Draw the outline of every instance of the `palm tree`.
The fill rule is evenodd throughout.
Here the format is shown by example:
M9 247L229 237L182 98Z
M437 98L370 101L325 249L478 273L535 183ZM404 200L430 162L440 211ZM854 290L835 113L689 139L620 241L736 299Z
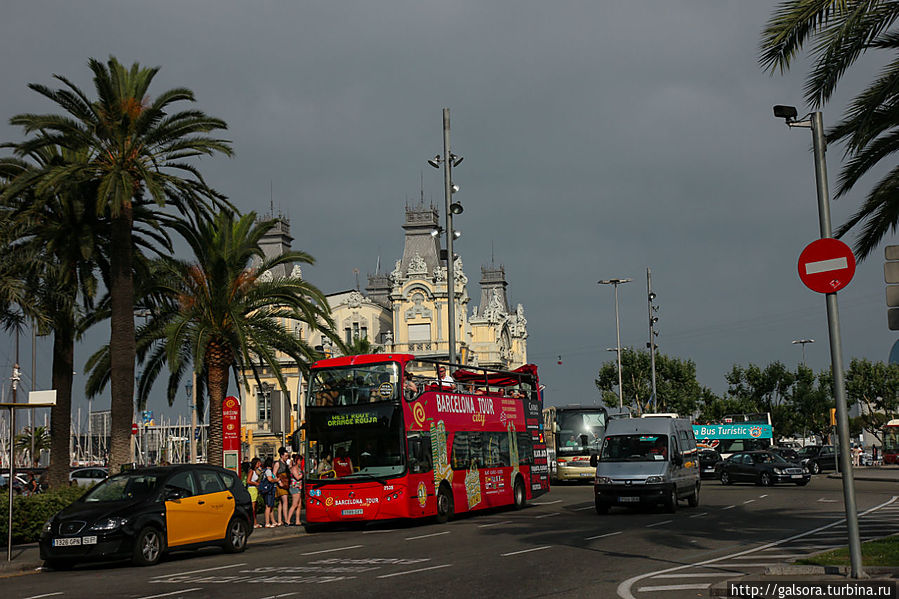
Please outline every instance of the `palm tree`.
M110 223L108 288L110 293L111 401L111 440L110 463L115 467L130 460L130 429L132 421L135 353L133 260L132 237L136 209L154 201L160 207L168 201L184 214L203 214L213 206L226 204L224 198L208 187L197 169L188 160L202 155L233 154L228 141L206 135L211 132L226 128L226 123L194 109L169 113L176 102L194 102L194 94L186 88L167 90L151 101L148 90L159 68L142 68L135 62L129 70L112 56L105 64L95 59L88 60L98 98L93 101L65 77L55 76L65 87L54 90L39 84L29 84L30 88L57 104L66 114L23 114L11 118L11 124L22 126L27 134L41 132L38 136L18 144L16 152L22 156L49 144L87 153L87 159L60 166L51 166L16 182L7 193L15 195L25 187L51 188L64 180L87 181L96 184L95 204L98 218L108 218Z
M785 72L807 43L812 46L812 66L805 84L806 101L814 108L819 108L831 98L839 82L852 65L868 50L899 50L899 32L892 26L899 16L899 3L895 0L786 0L777 7L762 33L760 64L765 70ZM875 81L853 99L840 122L827 133L828 142L844 141L846 162L840 174L836 197L845 196L862 177L899 148L899 61L893 60L881 72ZM861 259L871 254L885 235L899 226L899 167L895 167L876 183L857 212L836 231L839 238L858 225L863 225L855 240L855 254Z
M41 450L50 449L51 445L50 433L42 426L36 426L33 432L31 428L27 427L20 433L15 436L14 446L20 452L29 451L29 462L31 466L35 465L37 461L31 453L32 449L36 452L35 455L39 455Z
M151 317L138 336L138 354L143 368L138 383L138 401L144 401L153 384L166 366L169 370L168 395L170 404L174 401L182 380L191 365L197 377L197 394L208 391L209 413L208 462L222 465L222 404L229 385L229 371L233 371L236 379L241 371L251 370L258 384L260 366L269 369L283 390L287 390L278 352L285 354L304 371L308 371L308 365L321 356L288 328L289 322L304 322L316 330L321 329L342 348L339 340L333 332L326 298L317 288L299 278L272 276L273 271L283 265L315 262L308 254L296 251L266 259L259 245L260 238L277 223L273 220L257 222L255 213L238 217L227 211L218 214L212 221L182 221L172 226L187 241L194 255L193 261L164 258L157 263L158 280L152 294L158 298ZM108 348L90 359L92 391L102 389L108 362Z

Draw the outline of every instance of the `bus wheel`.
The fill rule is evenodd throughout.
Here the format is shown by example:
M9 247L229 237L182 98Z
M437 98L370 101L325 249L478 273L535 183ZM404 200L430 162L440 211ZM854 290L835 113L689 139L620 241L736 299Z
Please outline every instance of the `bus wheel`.
M526 503L526 494L524 485L520 477L515 480L513 493L514 505L515 509L521 509L525 507Z
M446 486L441 486L438 492L437 499L437 512L436 519L438 523L444 523L448 521L453 512L453 501L452 496L449 490Z

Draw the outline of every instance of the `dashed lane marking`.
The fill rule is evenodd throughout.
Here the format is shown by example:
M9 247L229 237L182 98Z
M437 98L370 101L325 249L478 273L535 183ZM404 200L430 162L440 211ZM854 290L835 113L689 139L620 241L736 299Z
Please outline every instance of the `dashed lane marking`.
M557 516L562 515L558 512L554 512L554 513L545 514L536 516L535 519L540 519L555 516Z
M163 574L155 576L149 582L155 582L155 580L153 579L179 577L200 573L201 573L244 566L248 563L236 563L238 564L233 564L196 570L185 572L180 572L169 574Z
M453 565L451 564L444 564L442 565L432 566L401 572L383 575L378 576L377 578L387 578L415 573L420 572L438 569L450 567Z
M544 502L531 502L531 505L538 505L542 506L555 504L557 503L561 503L561 499L552 501Z
M734 575L729 572L710 572L706 573L684 573L662 574L655 577L656 578L672 579L679 578L677 579L686 578L697 578L720 577L730 577Z
M574 508L573 511L582 511L594 509L594 506L584 506L586 507Z
M291 593L286 593L259 598L262 599L279 599L283 597L286 597L291 596L297 594L297 592L289 592Z
M612 532L598 535L585 538L585 540L593 540L621 534L621 531L615 531L617 532Z
M52 592L54 593L49 593L32 596L24 598L25 599L39 599L64 594L61 592Z
M731 505L720 509L722 509L722 511L731 509L736 507L736 505Z
M440 532L429 534L410 537L405 538L406 541L434 537L443 535L451 533L449 531L443 531Z
M652 527L664 525L673 522L673 520L667 520L659 522L653 523L646 525L647 528Z
M747 504L751 503L755 501L755 499L750 499L743 502L744 505Z
M301 555L305 556L326 553L342 551L359 548L363 547L363 545L353 545L355 546L350 546L338 548L317 551L301 553Z
M159 594L141 597L137 599L154 599L164 597L201 590L200 587L193 588L180 590Z
M535 551L544 550L549 548L552 546L542 546L540 547L523 550L512 552L501 554L502 557L504 557L516 555Z
M512 522L513 521L505 520L507 521L496 522L478 525L479 528L482 528L496 526L500 525L511 524Z
M701 513L700 513L689 516L689 518L694 519L692 518L697 518L708 515L708 512L703 512Z
M640 592L666 591L685 590L698 590L710 588L711 583L700 583L698 584L665 585L641 587L637 590Z

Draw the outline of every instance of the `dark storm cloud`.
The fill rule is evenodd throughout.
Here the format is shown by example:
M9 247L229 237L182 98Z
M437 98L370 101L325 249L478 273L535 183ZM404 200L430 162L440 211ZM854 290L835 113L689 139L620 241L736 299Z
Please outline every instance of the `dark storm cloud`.
M92 3L23 3L9 8L0 30L5 89L0 101L0 115L49 110L24 84L61 73L89 89L87 58L115 55L123 61L162 66L155 91L183 85L195 90L201 109L227 120L237 156L203 161L203 173L244 211L268 212L270 203L290 216L295 247L313 253L318 262L304 274L327 292L353 287L353 268L373 272L378 257L388 272L402 251L403 205L418 200L422 175L426 200L442 205L442 180L424 161L442 150L441 107L451 107L453 148L466 159L456 172L466 210L457 223L464 234L457 245L472 285L492 255L506 267L512 300L527 308L530 358L540 364L551 403L592 402L593 376L615 342L612 290L595 284L600 277L631 276L635 281L620 288L622 344L642 348L646 340L645 268L651 267L660 305L661 351L697 361L701 383L723 392L723 374L734 363L798 362L792 338L813 337L819 342L807 348L809 365L820 370L828 365L824 301L798 283L795 261L803 246L818 235L808 132L789 130L771 117L771 104L801 102L802 70L772 78L756 67L758 35L773 2L400 3ZM860 267L855 283L840 296L845 355L885 359L893 339L886 329L879 255ZM860 193L834 204L834 222L841 222L858 203ZM3 124L0 138L17 140L19 132ZM840 153L830 152L831 181L835 179ZM824 116L835 122L841 99Z

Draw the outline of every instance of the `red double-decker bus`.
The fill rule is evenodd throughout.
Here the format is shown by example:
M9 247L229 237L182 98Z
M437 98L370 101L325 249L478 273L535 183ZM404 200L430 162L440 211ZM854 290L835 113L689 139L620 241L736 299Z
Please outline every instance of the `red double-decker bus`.
M536 366L528 364L511 372L460 366L403 354L371 354L320 360L312 366L306 405L307 472L305 501L307 529L319 528L322 524L401 518L435 517L441 523L458 513L506 505L523 506L527 500L549 491L549 475L540 419L542 404Z

